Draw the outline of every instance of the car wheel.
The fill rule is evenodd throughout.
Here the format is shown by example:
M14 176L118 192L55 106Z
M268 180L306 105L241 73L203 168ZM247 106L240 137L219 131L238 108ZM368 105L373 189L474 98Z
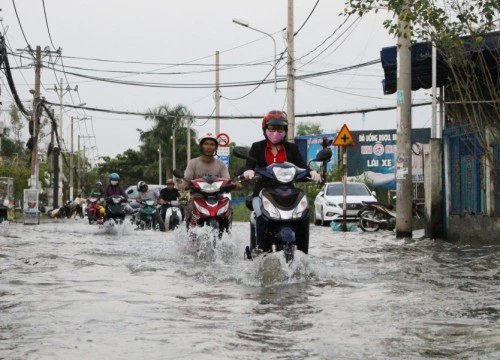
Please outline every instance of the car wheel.
M314 224L315 226L319 226L320 225L320 221L318 218L317 220L316 211L315 209L314 214Z

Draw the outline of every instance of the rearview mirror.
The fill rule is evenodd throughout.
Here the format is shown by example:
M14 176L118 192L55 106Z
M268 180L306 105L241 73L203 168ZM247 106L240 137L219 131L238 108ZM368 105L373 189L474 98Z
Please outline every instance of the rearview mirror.
M183 179L184 177L184 171L179 169L174 169L173 171L173 175L177 178Z
M323 162L328 161L330 160L332 156L332 152L331 149L327 148L328 149L323 149L318 152L315 158L316 159L314 159L310 161L319 162Z
M249 157L249 152L247 148L245 147L239 146L235 146L233 149L233 155L239 158L246 159L250 158Z

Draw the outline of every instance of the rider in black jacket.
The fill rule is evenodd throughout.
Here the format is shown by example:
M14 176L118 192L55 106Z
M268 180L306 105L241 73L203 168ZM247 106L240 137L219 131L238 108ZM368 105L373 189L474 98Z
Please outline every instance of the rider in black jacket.
M245 166L244 178L251 181L255 174L254 169L261 167L265 167L271 164L279 162L287 162L292 163L300 168L307 169L307 166L299 151L298 147L293 143L287 143L286 138L288 127L288 122L286 113L279 111L270 111L264 117L262 123L262 128L265 139L252 144L249 154L252 159L247 159ZM251 221L251 230L250 249L255 248L258 244L260 249L266 251L269 249L263 249L263 230L262 221L259 221L260 215L261 200L258 195L261 189L266 186L265 180L259 179L254 188L252 196L252 206L255 213L256 230ZM310 171L310 176L312 180L317 182L321 181L320 175L315 171ZM302 250L299 242L298 249Z

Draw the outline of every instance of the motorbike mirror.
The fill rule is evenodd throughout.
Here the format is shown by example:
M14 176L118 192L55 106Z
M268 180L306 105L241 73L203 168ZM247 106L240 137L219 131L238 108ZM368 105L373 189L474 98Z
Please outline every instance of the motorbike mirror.
M316 162L321 162L328 161L330 160L332 156L332 152L331 149L326 148L328 149L323 149L318 152L315 158L316 159L310 160Z
M173 171L173 175L177 178L183 179L184 177L184 171L179 169L174 169Z
M245 147L239 146L235 146L233 149L233 155L239 158L245 159L249 159L250 158L248 149Z

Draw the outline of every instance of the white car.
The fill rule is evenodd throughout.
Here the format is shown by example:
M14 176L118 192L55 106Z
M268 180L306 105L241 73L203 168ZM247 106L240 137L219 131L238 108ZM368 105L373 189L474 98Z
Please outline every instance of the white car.
M314 225L324 225L332 221L342 221L343 217L343 182L331 182L325 183L323 187L316 197L314 203ZM347 182L346 197L346 220L357 220L358 211L362 208L361 201L376 202L375 193L371 191L364 183L351 182Z

